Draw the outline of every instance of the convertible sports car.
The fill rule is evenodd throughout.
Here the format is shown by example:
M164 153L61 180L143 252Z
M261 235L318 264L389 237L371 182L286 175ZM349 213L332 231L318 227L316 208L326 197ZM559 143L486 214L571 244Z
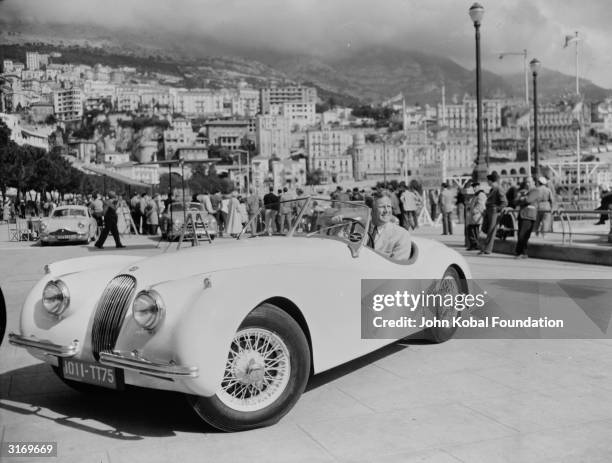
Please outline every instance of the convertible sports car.
M40 241L42 246L53 243L78 242L87 243L96 239L97 235L97 225L96 220L92 217L88 208L84 206L70 205L65 206L59 206L54 209L48 218L42 219L41 226Z
M196 202L190 202L186 203L184 208L182 201L170 204L169 209L161 215L159 222L162 238L171 241L179 238L185 221L190 217L195 226L196 233L198 238L202 238L206 235L204 229L207 229L211 239L215 239L218 229L216 218L206 212L203 204ZM201 224L197 219L196 214L200 212ZM192 236L191 234L185 234L188 238Z
M361 339L361 279L436 279L444 282L448 293L457 294L468 292L469 269L461 256L438 242L414 237L410 259L398 263L368 247L371 212L367 206L308 198L296 199L292 226L287 233L222 241L147 258L109 255L72 259L47 265L45 276L34 286L23 304L19 334L9 334L10 343L27 348L32 355L50 364L61 379L77 389L120 389L127 385L183 392L197 413L208 423L224 431L236 431L274 424L291 409L305 388L309 377L383 347L394 339ZM426 334L435 342L445 341L455 333L453 328L430 328Z

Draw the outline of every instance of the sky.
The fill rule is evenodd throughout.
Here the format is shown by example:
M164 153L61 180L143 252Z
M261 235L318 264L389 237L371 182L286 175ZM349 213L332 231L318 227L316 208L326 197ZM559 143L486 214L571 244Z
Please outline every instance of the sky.
M357 49L370 45L390 45L447 57L470 69L474 68L474 29L468 14L471 1L452 0L110 0L0 0L0 18L67 24L88 23L133 30L186 31L215 37L232 44L254 44L286 51L332 54L347 48ZM608 0L490 0L481 2L485 9L481 30L483 67L499 73L522 72L523 62L521 56L509 56L500 61L499 52L520 52L527 48L529 60L536 57L548 68L575 75L575 47L563 49L564 36L578 31L583 39L580 43L580 76L591 80L596 84L612 89L612 55L609 51L612 36L608 24L612 15L612 2Z

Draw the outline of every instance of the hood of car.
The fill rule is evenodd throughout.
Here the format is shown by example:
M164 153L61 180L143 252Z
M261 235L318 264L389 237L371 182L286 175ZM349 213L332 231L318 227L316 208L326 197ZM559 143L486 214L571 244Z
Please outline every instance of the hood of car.
M181 279L200 274L232 269L261 266L316 263L320 264L352 259L348 246L344 243L334 240L314 238L260 237L235 240L217 240L211 244L205 242L196 247L187 247L175 252L169 252L145 259L123 268L122 273L131 274L141 282L151 285L161 282Z

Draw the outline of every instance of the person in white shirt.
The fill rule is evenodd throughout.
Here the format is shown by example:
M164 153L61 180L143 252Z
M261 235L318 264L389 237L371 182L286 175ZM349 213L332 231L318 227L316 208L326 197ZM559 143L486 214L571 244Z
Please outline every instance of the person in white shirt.
M391 198L384 194L373 199L372 221L370 233L373 240L373 247L377 251L391 259L400 261L409 260L411 253L411 235L407 230L399 225L393 215L393 210Z

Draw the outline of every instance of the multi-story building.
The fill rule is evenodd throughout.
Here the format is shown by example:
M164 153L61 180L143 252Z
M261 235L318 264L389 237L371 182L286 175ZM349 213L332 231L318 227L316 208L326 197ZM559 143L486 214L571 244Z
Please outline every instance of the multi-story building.
M260 93L258 90L246 88L239 88L237 92L238 103L238 107L234 114L246 117L253 117L257 115L260 111Z
M188 147L194 145L196 139L196 135L193 131L191 124L188 119L178 118L172 121L171 127L163 132L164 148L165 154L164 152L165 159L173 159L177 150L183 147Z
M45 67L48 65L49 65L50 55L48 54L42 54L40 53L38 54L39 58L39 65Z
M399 178L405 170L405 165L407 162L407 156L404 148L400 145L393 143L384 142L366 143L363 133L358 133L354 135L354 145L351 151L353 158L353 177L355 181L374 178L381 179L385 177L389 179L394 178Z
M94 75L93 76L94 80L105 82L109 82L111 69L109 67L101 65L102 64L96 64L93 71Z
M199 117L217 115L223 115L224 111L224 97L219 93L207 90L190 91L188 90L179 90L176 95L176 99L174 105L175 111L180 113L187 117Z
M54 92L53 97L54 109L57 119L61 121L72 121L81 119L83 115L83 95L81 89L77 88L72 88L70 89L62 89Z
M446 126L453 131L477 131L477 105L475 99L465 96L461 104L437 104L437 120L440 125ZM490 130L495 130L501 127L502 113L502 109L504 105L504 100L498 99L483 99L482 117L488 121L487 123Z
M207 122L205 125L207 137L210 145L214 145L233 150L239 149L248 136L250 123L249 120L218 120Z
M119 164L112 167L113 170L120 174L142 183L153 185L159 185L159 166L156 164L138 164L134 162L128 162L123 164Z
M275 156L281 159L285 159L289 157L291 144L290 139L290 123L289 119L283 116L269 115L261 115L257 117L256 143L258 151L260 155L268 158Z
M186 146L180 147L176 150L176 158L187 161L205 161L209 159L208 154L208 148L204 146Z
M539 105L538 110L538 137L540 149L567 149L575 146L576 142L576 128L580 128L582 136L587 133L591 122L591 112L590 107L581 103L575 104L551 104ZM517 128L525 130L529 123L530 134L534 134L534 122L533 111L525 111L516 121Z
M315 123L315 102L286 102L279 105L280 114L286 117L290 120L291 128L294 129L302 129L309 126L313 126Z
M308 130L306 134L305 147L305 153L307 157L310 171L312 171L320 169L324 174L326 180L341 181L352 180L353 174L353 159L349 151L353 144L353 133L347 130L332 129L328 126L324 126L319 130Z
M40 63L39 54L36 52L26 52L26 65L28 70L36 70L40 69Z
M2 72L6 74L12 72L14 68L13 62L12 60L4 59L2 63Z
M280 106L284 103L316 103L317 99L317 92L315 88L298 86L288 86L284 87L269 87L260 89L261 105L261 110L262 114L280 114Z

